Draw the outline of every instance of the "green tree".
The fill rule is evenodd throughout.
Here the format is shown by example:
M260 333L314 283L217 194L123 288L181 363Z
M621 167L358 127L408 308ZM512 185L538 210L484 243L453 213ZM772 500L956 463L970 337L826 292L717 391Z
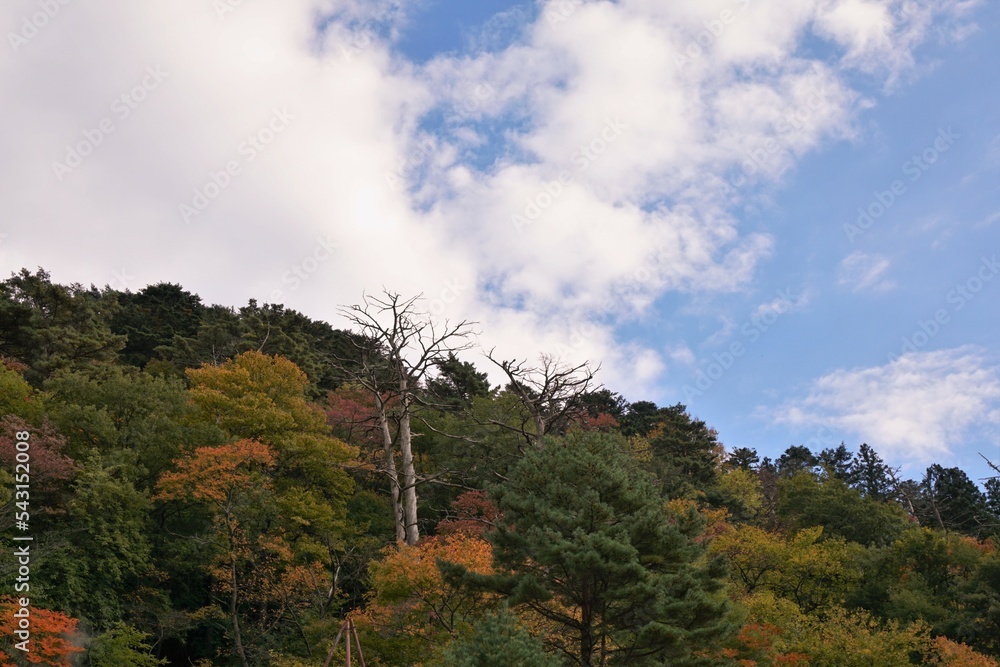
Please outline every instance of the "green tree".
M125 292L118 295L120 310L111 318L110 325L114 333L125 336L128 340L120 354L121 363L142 367L157 355L157 349L171 344L175 337L190 338L196 335L201 323L204 309L200 297L184 290L180 285L164 283L147 286L137 293Z
M151 648L146 642L148 636L136 628L120 622L104 633L95 638L88 651L87 658L91 667L156 667L167 663L167 659L158 659L150 654Z
M850 487L839 476L828 476L820 477L811 472L801 471L790 477L779 481L778 515L797 529L823 525L825 533L863 544L885 546L899 538L910 524L907 515L898 504L875 500Z
M144 578L151 574L150 545L146 528L151 504L146 495L136 490L132 472L135 466L134 458L123 452L112 459L103 457L95 451L88 458L74 484L74 495L68 506L68 519L72 530L62 539L54 539L43 552L44 557L38 570L43 583L44 598L102 628L122 619L128 608L130 596Z
M969 535L984 536L989 535L994 527L985 496L965 472L958 468L946 468L938 464L932 464L927 470L919 488L919 495L915 503L917 514L922 524L946 531L955 530Z
M545 653L542 642L527 632L516 616L504 608L496 613L490 615L475 625L473 635L453 642L445 652L441 667L557 667L561 664L558 659Z
M893 481L893 470L885 463L874 449L866 443L863 443L853 461L851 467L851 473L852 485L859 490L867 497L877 500L892 500L896 495L895 485Z
M0 285L0 355L12 357L28 365L25 378L35 386L59 368L77 369L113 363L125 342L125 337L114 334L109 327L109 319L119 309L113 293L102 293L94 287L86 288L79 284L64 286L51 282L50 275L40 268L34 275L25 268Z
M469 409L474 399L490 396L492 392L487 373L478 371L472 363L459 360L453 352L449 352L447 358L438 361L435 365L439 374L427 381L427 388L434 401L453 408Z
M819 460L808 447L801 445L794 445L787 448L785 452L777 459L777 471L782 476L789 477L803 471L813 471L819 464Z
M823 449L817 458L819 467L822 468L825 475L832 476L842 480L848 484L853 484L855 471L852 465L855 456L847 449L845 444L841 443L838 447Z
M546 442L543 448L532 450L511 472L508 481L494 490L503 518L489 537L493 544L497 570L510 575L468 576L471 581L508 595L512 608L522 607L550 622L556 629L547 639L552 646L582 666L669 664L679 666L699 663L696 654L730 631L727 602L721 594L723 563L706 558L704 548L693 539L691 517L681 517L667 510L651 479L626 452L624 439L600 433L582 432Z
M753 448L738 447L733 449L726 461L727 466L734 469L739 468L750 471L755 470L760 463L760 459L757 451Z
M180 379L158 377L131 367L111 366L84 372L59 372L45 382L46 406L51 419L68 438L70 455L81 459L93 448L105 453L122 450L134 453L138 467L134 478L141 489L150 490L157 478L180 453L183 447L218 444L225 438L223 432L208 419L198 419L198 413Z
M41 415L41 404L37 400L33 389L16 369L17 365L12 362L10 367L0 359L0 415L15 415L35 422Z
M653 457L651 463L652 470L662 482L664 490L669 497L678 497L704 494L712 491L717 482L717 473L724 451L717 439L717 432L703 421L691 417L683 404L677 404L660 410L658 424L645 435L649 441Z
M648 401L637 401L628 405L620 422L623 435L630 436L645 436L654 428L658 420L660 408L654 402Z

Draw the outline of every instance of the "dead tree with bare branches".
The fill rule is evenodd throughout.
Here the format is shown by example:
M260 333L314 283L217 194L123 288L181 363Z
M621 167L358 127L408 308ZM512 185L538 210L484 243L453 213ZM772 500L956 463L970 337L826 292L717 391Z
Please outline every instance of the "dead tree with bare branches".
M539 447L543 437L586 411L581 396L589 392L599 390L602 386L593 384L595 375L600 368L591 368L587 362L577 365L565 364L552 355L542 354L538 366L529 366L526 361L497 359L494 348L485 356L501 369L508 379L506 390L517 396L524 411L524 416L519 423L509 423L491 418L490 423L503 429L519 433L529 447Z
M360 367L352 372L352 380L366 389L373 397L385 452L384 471L390 481L396 525L396 539L414 545L419 539L417 512L417 486L422 480L418 479L414 463L412 421L415 409L420 403L419 390L433 368L450 354L470 348L474 323L468 321L435 323L419 306L420 296L406 298L384 289L379 296L363 294L362 303L341 308L340 312L355 326L365 342L356 344L361 358ZM396 464L395 453L398 449L400 457L398 469Z

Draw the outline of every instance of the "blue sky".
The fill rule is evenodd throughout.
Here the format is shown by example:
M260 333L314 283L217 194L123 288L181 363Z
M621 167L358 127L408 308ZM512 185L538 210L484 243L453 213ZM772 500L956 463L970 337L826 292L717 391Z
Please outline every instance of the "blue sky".
M986 475L979 452L1000 460L1000 275L993 262L1000 245L1000 6L969 0L560 0L525 2L291 0L286 3L180 0L169 5L98 9L70 4L40 18L38 2L11 2L2 11L7 44L0 65L5 101L0 146L6 158L0 190L8 214L0 226L0 262L7 270L44 265L56 279L135 289L160 280L179 282L211 302L277 301L337 325L336 307L383 285L407 293L423 292L435 316L479 320L483 346L526 359L548 352L602 363L601 380L631 400L679 401L719 430L722 442L776 456L790 444L873 446L912 477L933 460ZM873 215L858 226L859 208Z

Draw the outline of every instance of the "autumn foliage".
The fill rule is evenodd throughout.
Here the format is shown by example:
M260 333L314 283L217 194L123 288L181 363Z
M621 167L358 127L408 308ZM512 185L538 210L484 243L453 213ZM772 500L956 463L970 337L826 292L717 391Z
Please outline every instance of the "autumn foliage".
M71 667L74 655L85 650L73 642L79 621L57 611L34 607L30 608L30 651L26 653L13 647L18 640L13 633L18 627L18 619L13 615L20 606L13 598L0 598L0 660L0 667L19 667L21 659L32 665L44 665L50 667Z

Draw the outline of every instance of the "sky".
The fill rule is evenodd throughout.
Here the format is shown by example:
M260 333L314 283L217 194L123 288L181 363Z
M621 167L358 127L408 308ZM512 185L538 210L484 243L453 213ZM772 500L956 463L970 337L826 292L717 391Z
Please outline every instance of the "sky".
M959 466L978 479L989 473L979 453L1000 461L1000 44L1000 5L983 0L479 0L173 0L163 3L9 0L0 9L5 44L0 47L0 270L45 267L56 281L137 290L156 282L179 283L211 303L275 302L343 327L337 308L381 289L424 296L423 306L438 319L477 321L480 345L504 358L536 359L542 353L600 364L599 381L629 399L681 404L719 431L720 441L775 457L791 444L872 446L906 475L917 477L930 462ZM481 352L466 357L486 368Z

